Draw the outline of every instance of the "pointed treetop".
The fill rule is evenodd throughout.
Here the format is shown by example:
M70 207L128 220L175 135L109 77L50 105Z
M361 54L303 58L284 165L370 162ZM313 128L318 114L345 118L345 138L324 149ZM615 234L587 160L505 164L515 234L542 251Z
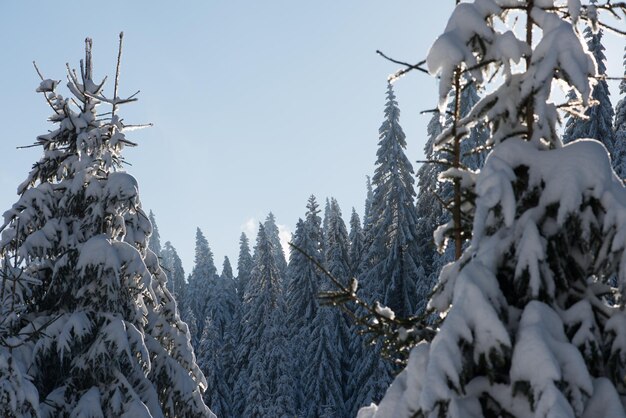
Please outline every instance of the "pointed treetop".
M233 272L231 264L228 256L225 256L224 258L222 272L221 277L224 278L233 279Z

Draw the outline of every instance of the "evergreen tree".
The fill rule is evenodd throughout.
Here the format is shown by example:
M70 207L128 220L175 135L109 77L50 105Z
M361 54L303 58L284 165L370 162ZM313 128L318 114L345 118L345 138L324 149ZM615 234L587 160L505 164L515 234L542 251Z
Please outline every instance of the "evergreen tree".
M293 416L294 412L290 407L292 403L288 395L284 393L285 381L276 378L276 373L285 371L287 365L275 364L281 356L274 351L284 349L284 340L281 332L277 332L283 325L279 323L285 320L282 305L281 276L277 265L276 252L264 226L260 225L255 248L254 265L244 298L242 329L242 334L238 350L237 364L239 372L234 391L235 404L234 409L234 416L256 417L277 416Z
M151 223L153 232L149 239L148 248L155 253L158 258L161 258L162 247L161 246L159 230L158 229L155 218L154 214L150 209L149 215L149 219Z
M198 364L205 376L212 390L205 392L204 397L204 401L218 417L223 418L231 417L232 406L231 389L228 384L229 379L227 367L228 355L223 351L224 347L224 340L220 332L219 327L212 321L211 317L207 317L204 322L205 326L198 347Z
M242 233L240 237L240 248L237 266L238 274L236 280L236 286L238 297L242 302L245 291L253 266L253 259L249 247L249 241L245 233Z
M609 152L614 162L617 163L614 149L615 145L615 136L613 130L614 109L611 103L608 85L606 79L599 79L593 89L592 99L596 101L596 104L587 108L584 113L585 119L581 118L574 115L570 115L567 121L563 138L565 144L580 138L591 138L596 139L603 143ZM596 31L587 25L584 31L585 37L589 51L593 56L596 62L597 68L597 75L602 76L606 76L606 57L604 53L605 49L602 42L603 34L602 28ZM567 97L571 100L576 99L576 95L573 89ZM595 4L597 0L591 0L591 4Z
M275 217L271 211L267 217L264 224L265 230L268 237L272 243L272 247L274 252L274 256L276 260L280 275L284 279L286 274L287 266L287 262L285 256L284 250L280 241L279 229L278 228Z
M373 222L372 218L373 216L372 210L372 206L374 195L370 176L366 176L366 197L364 209L363 229L366 236L367 237Z
M16 410L3 402L3 416L78 417L126 416L141 417L213 417L200 398L206 382L195 361L186 327L179 317L173 297L166 288L166 277L154 252L148 248L152 227L140 204L136 179L121 170L123 147L134 144L125 138L125 128L117 113L118 104L126 102L115 95L114 100L104 98L103 83L94 82L92 72L91 39L86 39L86 60L81 61L80 72L68 71L68 86L71 96L66 98L56 93L57 81L43 80L37 90L44 94L54 113L51 119L57 128L38 137L36 144L43 148L43 156L33 167L26 180L18 188L19 199L4 216L0 254L5 261L5 278L8 260L15 260L10 273L28 278L20 292L27 298L10 320L11 333L30 336L11 351L12 357L0 350L1 381L15 377L28 391L22 394L14 393ZM102 103L112 103L112 111L105 120L100 117ZM4 401L11 396L3 383L0 395ZM14 363L15 359L28 359L28 369Z
M210 295L206 310L207 316L204 322L204 329L199 343L198 358L198 363L206 377L208 383L214 390L206 393L204 399L208 406L220 417L229 417L232 413L232 391L234 367L234 349L236 342L236 306L238 302L234 281L232 275L232 269L228 257L225 257L221 277L215 276L210 283Z
M305 353L306 363L302 374L303 392L305 396L305 401L302 407L302 417L307 418L333 418L346 416L344 410L344 387L345 377L342 373L345 369L342 360L342 348L345 344L337 328L338 322L343 320L341 311L326 306L320 307L307 330L308 336L308 342Z
M557 130L557 105L549 100L555 79L567 82L586 107L594 89L591 80L597 73L593 55L584 48L575 27L581 3L570 2L567 15L543 6L541 2L522 2L518 11L487 7L481 2L462 3L455 8L444 33L435 42L426 60L431 73L440 75L440 97L443 107L449 88L462 89L457 68L482 67L483 73L471 73L474 82L493 79L494 74L504 74L503 79L494 81L489 95L477 103L466 118L455 117L455 127L443 132L440 141L449 147L469 126L484 120L490 123L492 152L475 180L470 178L462 185L477 195L471 206L463 207L464 214L473 216L472 240L459 260L444 267L430 304L445 316L432 341L421 341L412 351L408 365L390 388L380 405L361 410L359 418L446 417L626 417L619 393L623 393L626 358L623 295L626 223L622 220L626 204L626 191L611 169L606 148L596 140L581 140L563 146ZM540 36L531 45L530 37L492 25L499 19L510 28L522 18L526 23L526 33ZM608 280L617 274L620 289L611 287ZM511 67L525 55L526 66Z
M327 214L325 217L326 228L324 231L324 245L326 268L334 277L339 279L345 285L347 285L350 274L349 238L346 226L343 220L341 210L336 199L332 198L328 207Z
M338 370L320 370L317 376L324 376L327 384L317 395L319 399L316 408L316 413L323 414L333 413L337 416L343 416L346 402L349 396L348 389L350 378L350 364L351 358L350 347L352 336L351 324L346 314L338 310L322 307L318 311L311 330L311 339L313 343L308 348L308 357L319 368L339 366ZM331 198L327 217L327 228L325 232L325 256L326 268L331 275L347 286L351 278L350 255L350 244L347 231L338 202L335 198ZM322 277L321 290L331 290L332 286L327 278ZM329 394L337 388L341 389L337 393ZM312 382L308 386L315 386ZM321 363L321 358L326 359ZM305 375L310 376L310 372Z
M618 176L622 179L626 178L626 49L625 47L624 62L624 80L621 81L619 87L619 92L621 96L621 99L618 103L615 110L615 122L614 126L615 144L613 150L613 165Z
M232 266L228 257L229 256L225 256L223 262L221 277L224 281L224 279L233 280L234 282L234 276L232 268Z
M361 259L363 255L365 243L365 239L359 216L355 209L353 207L350 221L349 246L350 277L355 277L357 274L358 267L361 263Z
M405 136L399 124L399 111L392 86L388 84L385 119L379 131L380 137L375 174L372 180L374 188L371 204L371 225L366 238L368 246L359 278L366 300L377 300L401 317L408 317L417 313L424 308L430 288L423 269L420 265L420 246L418 240L417 223L418 219L413 200L415 196L413 173L413 169L404 152L406 145ZM393 367L381 358L382 343L378 343L369 350L365 351L364 356L368 358L356 364L352 373L351 408L354 413L359 407L379 399L382 395L380 389L391 381ZM356 338L352 348L354 353L362 352L362 341Z
M321 271L308 259L307 254L323 266L324 258L322 250L322 243L323 239L321 226L322 221L319 215L320 210L314 196L310 196L307 203L307 210L305 220L298 220L293 238L293 243L299 250L292 248L288 270L286 296L288 332L291 338L290 345L290 352L294 361L292 372L295 381L300 383L295 387L295 399L297 410L306 410L310 399L303 384L306 379L303 374L305 368L310 359L306 357L306 351L310 338L310 330L309 326L313 321L319 308L318 297L320 283L323 279Z
M328 224L330 217L330 213L331 209L330 204L330 199L326 198L324 211L322 229L323 234L325 235L328 229ZM324 240L323 245L327 244Z
M377 152L376 170L373 179L374 191L372 203L372 226L369 233L371 242L367 252L368 263L372 266L363 276L361 281L368 291L372 298L379 299L399 316L406 317L415 314L419 301L425 297L430 289L421 287L424 273L419 264L420 247L416 239L417 214L413 201L415 194L414 188L413 169L404 152L406 145L405 136L399 124L399 111L392 86L388 84L387 101L385 109L385 119L379 131L380 135L379 148Z
M195 255L194 266L188 281L188 285L186 295L185 305L189 313L193 313L196 322L195 327L197 332L191 335L193 347L197 347L204 330L204 321L208 314L209 300L211 296L211 285L215 282L217 275L217 270L214 263L213 254L206 239L201 230L197 227L196 236ZM189 323L192 318L184 317L185 321Z
M185 293L186 285L184 268L183 267L182 262L176 250L169 240L164 245L161 253L162 255L161 259L162 265L166 273L168 279L167 286L177 302L178 308L181 313L185 311L185 307L184 303L186 298Z

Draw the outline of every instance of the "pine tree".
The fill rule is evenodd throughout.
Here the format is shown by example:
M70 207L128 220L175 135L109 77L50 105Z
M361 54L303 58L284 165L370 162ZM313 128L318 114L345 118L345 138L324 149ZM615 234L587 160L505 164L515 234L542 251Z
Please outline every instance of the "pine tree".
M354 208L352 208L352 212L350 220L349 249L350 277L356 277L358 268L361 263L361 259L363 255L365 243L365 239L364 234L358 214Z
M318 395L320 401L316 408L317 414L334 413L336 417L345 415L345 403L349 399L348 387L350 379L349 371L352 358L350 348L352 337L352 328L347 315L339 310L323 307L318 310L311 332L311 340L315 343L308 348L308 357L315 363L320 364L320 358L325 358L324 363L317 367L334 367L338 365L337 371L325 370L317 374L323 376L327 383ZM338 202L335 198L331 198L327 217L327 228L324 235L325 241L325 265L328 272L346 286L352 277L350 263L350 241ZM328 279L322 277L321 290L331 290L331 285ZM341 389L332 395L329 390L334 392L336 388Z
M341 210L336 199L332 198L328 206L327 214L325 218L326 227L324 231L324 246L326 266L327 270L336 278L346 285L350 277L350 259L349 252L350 244L347 229L345 223L342 218Z
M387 101L385 111L385 119L379 131L380 137L375 174L373 178L374 191L372 203L372 226L369 233L371 243L367 251L367 258L372 268L368 270L361 281L373 298L378 299L386 306L392 309L399 316L406 317L415 314L419 299L424 298L429 290L421 288L423 277L423 271L418 264L420 249L416 237L417 214L413 201L415 194L414 188L413 169L404 152L406 145L405 136L399 124L399 111L392 86L388 84Z
M574 115L570 115L567 121L563 138L565 144L580 138L591 138L596 139L604 144L615 163L615 138L613 130L613 125L614 111L611 103L608 85L606 79L599 79L593 89L592 98L597 102L595 105L588 107L584 113L585 119L580 118ZM603 30L599 28L596 32L592 27L587 26L584 31L585 37L589 51L594 57L597 67L597 75L602 76L606 76L606 57L604 53L605 48L602 42L603 34ZM571 100L576 99L575 91L571 91L567 98ZM591 4L595 4L598 0L591 0Z
M346 416L344 410L344 387L345 377L342 372L345 368L342 362L342 348L345 344L337 328L337 323L343 320L341 312L330 307L320 307L307 330L308 336L308 343L305 353L306 364L302 374L303 392L305 396L305 401L302 408L304 418L332 418Z
M371 227L373 222L372 217L374 216L372 212L372 205L374 197L372 185L370 176L366 176L366 198L364 208L363 230L366 236L367 236Z
M420 265L420 250L417 228L417 215L413 200L415 196L413 173L413 169L404 152L406 145L405 135L399 124L399 111L391 83L388 84L385 119L379 130L380 138L377 154L376 169L372 182L374 187L371 205L371 224L366 241L368 246L359 278L366 300L377 300L401 317L408 317L417 313L419 308L423 310L430 288L423 269ZM368 358L356 364L352 373L351 406L353 413L361 406L377 401L382 395L381 389L391 381L393 367L381 358L382 343L378 342L371 349L364 352L364 356ZM357 354L362 351L362 339L356 338L352 345L353 352Z
M455 113L454 124L439 137L442 144L450 147L474 123L487 120L491 129L491 153L477 177L468 176L462 187L476 194L475 200L462 209L473 218L472 240L459 260L443 268L430 305L446 315L431 342L421 341L412 351L407 368L399 375L380 405L361 410L359 418L535 416L592 417L626 417L619 393L624 391L623 373L626 368L626 352L623 301L625 243L621 234L625 233L626 190L611 169L607 149L596 140L582 140L563 145L557 129L557 105L549 100L555 79L568 83L586 108L593 92L592 78L598 73L593 55L584 48L575 27L581 3L570 2L567 14L530 1L521 3L518 10L485 7L485 2L460 3L454 10L444 33L436 40L427 57L429 71L440 76L440 107L444 106L448 90L453 86L457 93L462 87L459 68L475 67L482 70L469 72L474 82L493 79L494 74L503 74L502 80L493 81L490 94L476 104L465 119ZM526 35L494 26L496 19L511 27L522 18L526 23ZM621 289L609 287L609 279L617 274ZM524 57L527 65L512 69Z
M624 80L622 80L619 86L619 92L621 96L621 99L618 103L615 110L615 122L614 126L615 144L613 150L613 165L618 176L622 179L626 178L626 49L625 47L624 62Z
M186 298L186 285L185 274L182 262L176 250L169 240L165 243L161 252L162 256L161 258L162 264L168 278L167 286L170 291L177 302L178 308L181 313L185 311L185 307L184 303Z
M43 156L18 188L19 200L5 213L0 254L5 261L14 260L12 271L27 279L22 294L28 298L10 327L16 336L29 335L29 339L12 351L13 359L29 359L29 369L22 368L5 355L0 354L3 381L9 374L32 384L24 394L16 394L19 409L3 415L54 417L62 416L205 417L213 416L200 398L206 382L195 361L186 327L179 317L173 297L166 288L166 277L155 254L147 247L153 227L140 205L137 181L121 169L123 147L134 144L125 137L123 124L117 113L119 104L128 102L117 97L117 81L113 101L103 96L104 83L93 82L91 40L87 38L85 60L81 61L80 72L68 71L68 86L71 96L65 99L55 91L59 82L43 78L37 92L44 94L54 113L50 120L56 125L55 129L37 138L36 145L43 147ZM113 104L106 120L100 117L102 103ZM4 388L1 397L9 395Z
M288 333L291 339L290 344L290 350L294 363L292 373L295 381L300 383L295 388L295 399L297 410L302 410L307 407L306 403L309 399L302 385L305 379L302 374L309 360L306 356L306 348L310 340L308 325L312 323L319 309L318 296L320 283L323 279L321 271L311 262L307 256L311 257L323 266L324 261L324 255L322 251L323 236L321 227L322 221L319 215L319 207L314 196L310 196L307 203L307 210L305 220L298 220L293 238L293 243L296 248L292 248L287 274L286 304L288 308L287 315Z
M234 350L236 342L236 307L238 300L232 274L232 269L228 257L224 257L223 270L220 277L215 276L210 283L209 298L206 311L207 315L204 324L204 329L198 347L198 363L206 377L208 384L213 390L205 394L204 399L207 404L219 417L229 417L232 413L232 375L235 371L234 367Z
M149 219L151 223L153 232L149 239L148 248L155 253L157 257L161 258L161 254L162 250L159 231L157 226L154 213L151 211L149 211Z
M249 247L249 241L245 233L242 233L240 237L240 247L237 266L238 274L236 280L236 287L238 296L240 300L243 300L247 283L248 283L253 266L253 259Z
M204 321L208 314L209 299L211 295L211 284L216 280L217 274L217 270L214 263L213 254L206 239L201 230L197 227L196 236L195 257L193 269L188 281L185 305L189 312L194 314L196 333L191 335L193 347L197 347L204 329ZM192 319L184 316L185 321L189 323Z
M278 269L281 276L284 280L286 274L287 266L287 262L285 256L284 250L280 241L279 229L278 228L275 217L271 211L267 217L264 224L265 230L268 237L272 243L272 247L274 252L274 256L276 260Z
M234 415L254 418L268 416L269 411L276 416L293 416L294 411L290 409L291 401L283 397L284 381L276 379L276 373L285 370L286 365L276 364L277 358L273 350L284 349L283 335L275 330L283 326L279 323L285 320L282 302L281 276L277 265L276 252L264 226L260 224L255 248L254 265L244 298L242 329L242 335L238 349L237 365L239 372L234 391Z

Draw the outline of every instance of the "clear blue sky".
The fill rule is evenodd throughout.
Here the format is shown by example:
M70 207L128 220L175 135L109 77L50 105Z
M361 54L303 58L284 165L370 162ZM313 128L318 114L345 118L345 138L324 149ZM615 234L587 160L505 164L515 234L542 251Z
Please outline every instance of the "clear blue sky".
M120 113L128 123L153 122L155 127L127 135L141 145L126 152L128 171L138 179L144 208L154 210L163 242L170 239L182 257L187 273L192 265L195 229L199 225L210 242L219 269L225 254L236 264L239 234L273 211L285 231L292 231L298 218L304 215L307 197L314 193L322 205L327 195L337 197L347 221L353 205L361 214L365 192L365 176L373 171L387 75L399 68L374 54L377 48L391 56L412 62L423 59L436 36L442 31L454 1L399 0L239 1L183 1L174 6L172 2L114 0L103 3L71 0L62 2L8 1L0 2L0 46L2 67L0 113L5 118L0 140L0 210L6 210L18 199L14 192L40 154L40 149L15 150L17 146L30 144L52 126L45 121L51 112L35 90L38 80L31 63L35 59L46 78L65 79L65 62L77 67L87 35L94 39L95 75L113 77L119 31L126 32L121 83L121 95L141 90L139 102L125 106ZM428 116L418 112L436 106L435 80L417 72L396 82L396 91L402 112L401 121L408 138L408 154L412 162L421 159ZM607 36L610 73L621 74L622 41Z

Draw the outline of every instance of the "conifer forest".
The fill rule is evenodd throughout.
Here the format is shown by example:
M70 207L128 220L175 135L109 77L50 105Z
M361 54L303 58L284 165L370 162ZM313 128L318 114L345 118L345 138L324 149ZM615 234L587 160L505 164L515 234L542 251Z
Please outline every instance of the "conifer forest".
M429 48L400 57L377 51L391 72L380 91L378 143L370 172L362 173L362 202L339 202L336 197L309 194L286 247L281 241L280 222L269 207L254 236L241 232L237 259L216 259L212 250L224 245L197 227L193 263L183 257L167 236L159 234L159 208L142 207L139 184L126 153L129 148L146 146L132 131L146 126L126 123L125 111L143 105L141 94L122 95L124 33L119 34L114 72L105 77L96 63L98 39L85 38L83 59L56 69L36 63L32 84L48 114L48 131L22 141L40 156L21 172L13 205L4 209L0 234L0 417L13 418L350 418L626 418L626 2L603 0L446 0L455 4L445 26L439 28ZM401 123L416 113L402 110L397 94L408 77L437 84L426 132L421 132L424 160L415 161L407 156L407 144L418 140L405 134ZM608 35L621 37L621 50L605 48ZM621 73L607 71L610 60L620 62Z

